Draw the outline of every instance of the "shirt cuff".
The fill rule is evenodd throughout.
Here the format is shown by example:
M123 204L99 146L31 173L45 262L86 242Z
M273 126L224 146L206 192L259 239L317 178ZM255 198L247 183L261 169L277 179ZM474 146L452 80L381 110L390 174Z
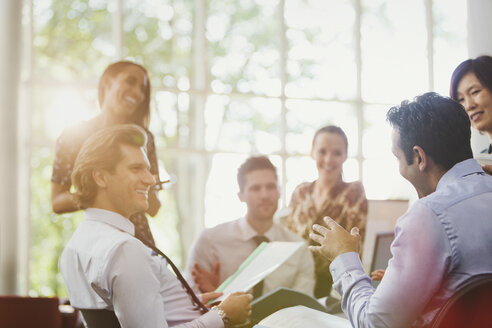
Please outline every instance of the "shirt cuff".
M341 254L335 258L329 266L332 277L334 282L338 281L344 273L349 271L358 270L364 272L360 258L358 253L354 252L349 252Z
M201 320L204 325L204 327L211 327L224 328L224 323L217 311L208 311L208 312L204 314L200 317L200 322Z

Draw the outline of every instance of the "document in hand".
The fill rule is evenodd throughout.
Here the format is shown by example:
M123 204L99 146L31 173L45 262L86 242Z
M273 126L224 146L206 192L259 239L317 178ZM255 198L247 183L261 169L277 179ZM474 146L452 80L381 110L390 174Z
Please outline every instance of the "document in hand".
M280 310L261 320L259 324L253 327L272 328L303 328L307 327L330 328L351 328L352 326L348 320L340 317L299 305L297 306L287 308Z
M276 269L302 246L305 242L286 242L274 241L268 243L264 242L258 246L240 266L237 271L223 282L217 289L218 292L223 292L225 295L213 301L219 301L226 297L228 294L239 291L246 292Z

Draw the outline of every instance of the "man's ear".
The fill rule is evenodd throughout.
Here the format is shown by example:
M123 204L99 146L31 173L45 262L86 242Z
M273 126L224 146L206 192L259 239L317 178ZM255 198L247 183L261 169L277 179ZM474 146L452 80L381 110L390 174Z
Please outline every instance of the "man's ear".
M101 188L105 188L107 184L107 171L100 169L94 169L92 172L92 176L96 184Z
M420 171L423 171L428 167L429 163L429 159L426 154L424 150L419 146L414 146L412 150L413 150L414 161L418 166Z

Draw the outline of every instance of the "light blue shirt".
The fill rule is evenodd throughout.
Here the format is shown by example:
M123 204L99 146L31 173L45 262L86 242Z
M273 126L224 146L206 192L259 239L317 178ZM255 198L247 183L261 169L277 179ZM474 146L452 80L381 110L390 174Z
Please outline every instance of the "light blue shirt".
M492 177L485 174L478 163L472 158L457 164L441 177L435 192L417 201L397 222L395 230L395 239L391 246L392 259L379 286L375 290L371 284L371 280L364 272L357 253L347 253L339 255L329 266L334 279L334 287L342 296L342 308L354 327L419 327L429 323L433 318L440 307L454 294L458 287L471 277L480 273L492 273Z
M134 226L128 219L116 213L96 208L90 208L85 211L85 219L77 229L63 251L60 261L60 269L66 285L71 303L75 307L85 309L113 309L122 327L153 327L224 328L223 321L216 311L210 311L202 315L192 303L190 297L174 274L167 267L167 263L162 257L152 256L152 250L134 237Z

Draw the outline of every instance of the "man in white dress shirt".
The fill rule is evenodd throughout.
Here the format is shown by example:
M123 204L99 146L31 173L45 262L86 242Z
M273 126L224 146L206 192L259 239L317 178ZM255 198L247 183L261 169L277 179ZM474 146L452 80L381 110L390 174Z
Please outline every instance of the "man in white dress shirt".
M240 265L253 251L261 240L278 241L303 241L300 237L273 221L273 217L277 209L280 195L278 185L276 169L267 157L262 156L248 158L239 168L237 178L240 190L238 194L240 200L247 204L247 212L245 217L221 224L213 228L204 230L192 248L187 264L187 277L202 292L214 291L220 284L237 270ZM312 256L305 245L276 270L266 277L261 285L253 288L253 295L257 297L279 287L285 287L297 290L312 296L314 287L314 265Z
M170 272L164 259L158 256L134 236L134 226L127 218L133 214L148 209L148 189L155 183L144 148L146 144L146 133L140 128L134 125L119 125L101 131L87 140L80 151L74 166L72 177L75 189L75 198L81 208L85 210L85 219L77 229L64 250L60 262L60 268L67 287L71 303L74 307L84 309L105 309L114 311L122 327L221 327L244 322L249 314L251 295L240 293L230 295L216 307L207 312L200 302L194 302L177 277ZM203 295L202 301L206 302L210 297L217 297L216 293L210 295Z

